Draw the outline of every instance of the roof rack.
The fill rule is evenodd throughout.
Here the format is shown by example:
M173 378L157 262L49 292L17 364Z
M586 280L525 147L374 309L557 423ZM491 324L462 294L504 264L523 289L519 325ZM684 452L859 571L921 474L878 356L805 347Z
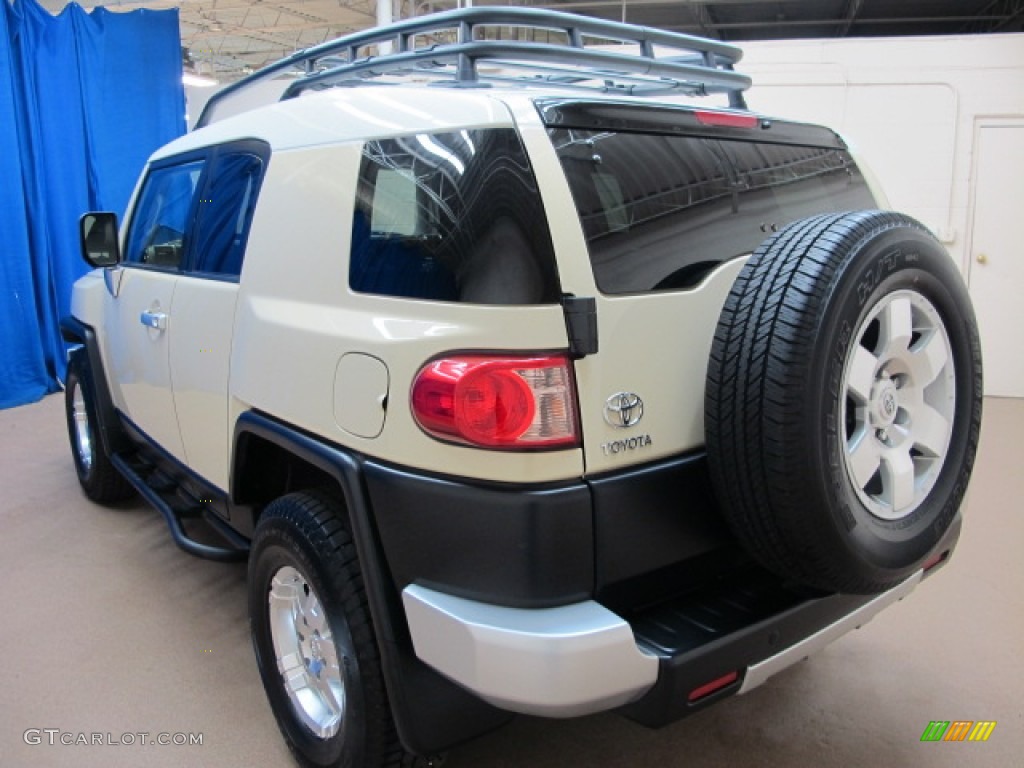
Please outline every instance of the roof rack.
M740 48L717 41L629 24L540 9L479 7L462 9L418 17L348 35L292 54L219 91L209 100L196 126L212 123L216 112L244 93L255 96L255 87L290 73L299 74L273 98L290 99L309 89L343 85L356 85L384 75L427 78L448 86L479 87L493 82L556 85L566 88L644 96L670 94L700 95L727 93L732 108L747 109L741 93L751 85L750 77L732 71L742 56ZM486 39L487 27L547 32L548 42ZM639 55L585 47L596 42L639 45ZM655 58L655 47L670 49L671 55ZM365 50L373 45L384 54L367 55ZM550 42L551 32L565 42ZM481 69L480 61L492 65Z

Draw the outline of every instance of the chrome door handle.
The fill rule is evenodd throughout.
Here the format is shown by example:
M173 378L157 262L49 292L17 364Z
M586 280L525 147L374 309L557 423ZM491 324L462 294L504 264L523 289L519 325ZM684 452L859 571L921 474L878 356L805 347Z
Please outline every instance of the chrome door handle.
M145 311L141 313L140 322L145 326L158 330L165 330L167 325L167 315L162 312Z

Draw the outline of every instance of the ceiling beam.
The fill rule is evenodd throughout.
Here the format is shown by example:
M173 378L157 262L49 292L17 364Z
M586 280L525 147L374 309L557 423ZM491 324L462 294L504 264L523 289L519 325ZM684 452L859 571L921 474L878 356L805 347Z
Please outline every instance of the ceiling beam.
M1012 16L981 16L950 16L910 17L888 18L858 18L851 23L856 26L881 25L956 23L981 19L994 22L1010 21ZM755 29L797 27L835 26L835 20L828 18L822 19L800 19L742 22L721 22L714 25L716 29L724 30L733 29Z
M1017 22L1024 22L1024 4L1021 4L1022 8L1014 13L995 26L991 31L997 32L1010 25Z
M958 32L965 33L976 33L997 32L1024 18L1024 0L994 0L978 12L977 20L962 27ZM988 18L993 15L1004 17L994 24L987 24Z
M846 37L849 33L858 16L863 4L863 0L849 0L844 20L840 29L839 36Z
M702 35L709 36L713 34L714 21L706 4L700 3L687 3L690 12Z
M757 5L768 4L779 5L779 0L628 0L627 4L628 8L634 8L663 5L701 7L708 9L713 6L736 5ZM556 10L573 10L587 8L620 7L623 0L567 0L567 2L527 2L522 4Z
M660 25L673 30L722 39L815 35L842 37L857 34L914 34L922 31L956 33L982 33L1024 30L1024 0L922 0L886 4L856 0L822 3L805 0L565 0L476 0L477 5L497 3L575 12L616 19L624 7L630 22ZM86 9L100 5L123 11L144 7L153 10L174 8L178 11L183 45L193 49L200 61L220 72L230 72L232 78L244 67L256 67L302 48L374 25L378 0L78 0ZM391 0L397 19L467 4L469 0ZM38 0L48 10L56 14L66 6L69 0ZM879 5L899 18L866 18L864 14L881 13Z

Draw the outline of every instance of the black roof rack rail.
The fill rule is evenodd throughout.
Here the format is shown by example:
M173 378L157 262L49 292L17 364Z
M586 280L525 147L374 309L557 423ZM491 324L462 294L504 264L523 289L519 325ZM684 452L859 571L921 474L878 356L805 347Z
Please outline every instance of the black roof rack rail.
M468 87L490 83L551 84L576 89L644 96L678 93L692 95L727 93L732 108L747 109L741 93L751 85L750 78L732 70L743 54L738 47L710 39L550 10L498 7L474 7L428 15L358 32L294 53L222 89L209 100L196 126L210 124L218 107L244 92L298 69L302 73L282 90L281 100L297 96L305 90L336 85L355 85L383 75L428 77L448 85ZM477 30L500 27L528 29L564 36L565 43L488 39ZM585 40L639 45L639 55L584 47ZM391 52L360 57L361 49L391 45ZM453 42L429 40L418 46L417 39L432 35L453 38ZM655 46L671 50L672 55L655 58ZM481 71L478 62L492 63L494 69ZM523 75L509 75L509 70L523 71Z

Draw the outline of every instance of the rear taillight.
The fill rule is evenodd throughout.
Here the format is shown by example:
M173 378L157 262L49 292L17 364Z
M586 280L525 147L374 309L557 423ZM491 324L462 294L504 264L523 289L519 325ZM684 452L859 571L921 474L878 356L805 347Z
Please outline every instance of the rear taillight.
M563 356L521 357L459 356L434 360L420 370L412 386L412 409L417 422L428 434L440 438L489 448L510 449L544 449L570 447L579 443L573 382L569 359Z

